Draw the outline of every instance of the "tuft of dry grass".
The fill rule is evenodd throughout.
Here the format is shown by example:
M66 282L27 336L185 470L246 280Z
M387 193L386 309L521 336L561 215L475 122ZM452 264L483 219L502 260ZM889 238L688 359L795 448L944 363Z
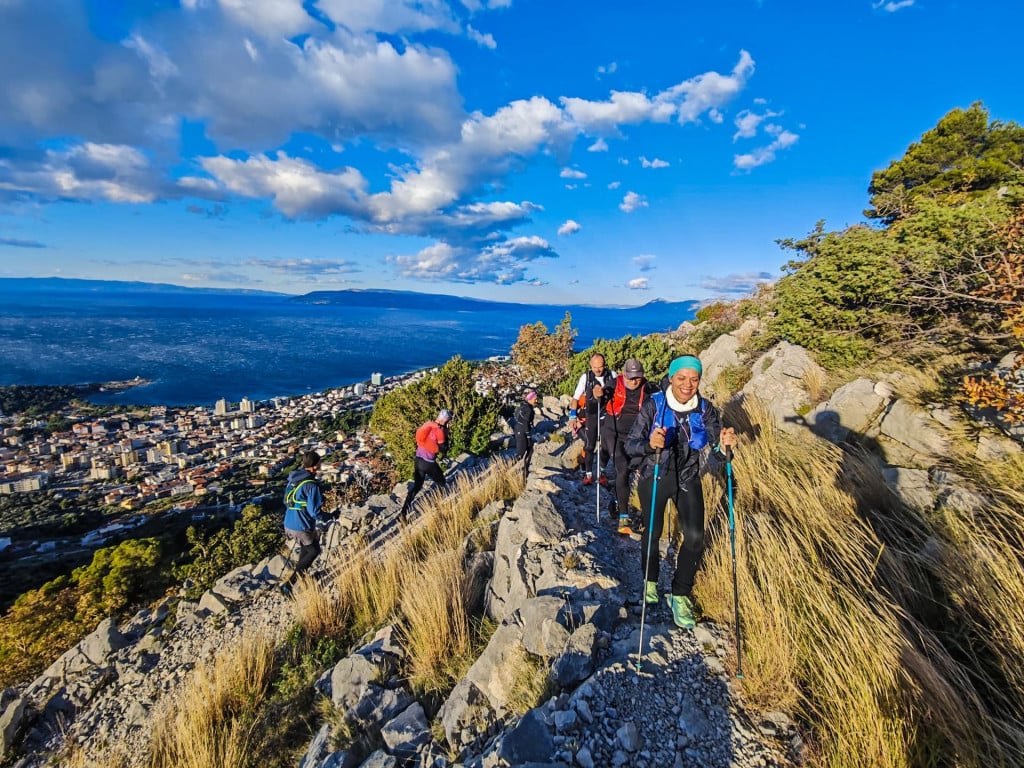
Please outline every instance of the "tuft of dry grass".
M1020 726L1021 678L1011 660L1022 655L1024 589L1020 566L1022 510L1000 509L1001 527L991 520L968 522L960 517L934 521L900 505L877 478L877 467L868 455L843 451L825 442L781 434L763 406L750 400L728 417L747 437L735 457L738 573L744 644L744 692L756 705L793 707L810 730L815 764L904 768L919 765L1021 765L1024 732ZM711 544L696 588L704 612L722 623L733 624L732 566L725 513L709 521ZM707 499L722 498L722 483L706 479Z
M507 661L512 666L511 679L506 705L508 712L515 716L521 716L545 701L552 694L551 670L550 663L542 658L531 654L519 647L516 655Z
M242 768L249 764L258 712L268 694L274 668L274 644L265 636L245 637L236 647L222 650L211 663L201 663L196 668L174 702L169 703L156 718L147 764L151 768Z

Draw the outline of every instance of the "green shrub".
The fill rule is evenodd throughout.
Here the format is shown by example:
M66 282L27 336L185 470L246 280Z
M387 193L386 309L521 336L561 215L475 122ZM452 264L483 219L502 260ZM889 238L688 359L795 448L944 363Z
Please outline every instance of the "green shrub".
M226 573L239 566L257 562L279 551L283 542L282 523L279 516L268 513L258 505L248 505L243 508L241 516L231 527L221 529L211 534L193 526L189 527L186 534L190 549L191 562L175 569L176 577L183 580L188 578L192 583L186 595L194 600Z
M454 456L462 452L484 455L490 448L490 436L497 431L500 404L494 397L476 392L474 366L457 355L447 362L440 370L406 386L387 393L376 401L370 421L370 429L386 443L400 477L412 477L415 446L415 431L425 421L435 418L440 409L446 408L454 414L448 425L449 455Z
M627 359L634 358L643 363L647 378L657 383L667 371L669 363L679 353L673 345L663 337L658 335L644 336L627 335L616 340L597 339L591 347L574 355L570 362L568 377L562 381L557 390L559 394L572 394L581 374L588 370L590 358L597 353L604 354L607 368L618 373Z

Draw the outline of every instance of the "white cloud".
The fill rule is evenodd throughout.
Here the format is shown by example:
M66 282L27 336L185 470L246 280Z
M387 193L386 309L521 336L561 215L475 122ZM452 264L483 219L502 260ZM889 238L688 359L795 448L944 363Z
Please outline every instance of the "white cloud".
M548 242L542 238L534 236L515 238L477 250L441 243L430 246L411 256L394 255L387 257L404 277L419 279L469 283L476 282L490 282L500 284L507 284L530 281L526 274L529 263L540 258L549 258L555 255Z
M629 165L629 161L628 159L623 157L619 157L617 160L618 163L622 165L627 166Z
M483 34L470 25L467 24L466 28L467 36L472 40L483 47L493 50L497 48L496 42L493 36L489 33Z
M607 65L600 65L597 69L597 74L600 75L609 74L613 74L617 71L618 67L617 62L612 62Z
M607 152L609 148L607 143L604 138L598 138L594 143L587 148L587 152Z
M577 169L570 168L566 167L561 170L560 174L560 178L583 179L587 178L587 174Z
M759 125L766 119L780 116L781 113L767 111L763 114L757 114L750 110L742 110L737 116L734 121L737 130L733 137L734 142L741 138L750 138L755 136Z
M278 210L290 217L317 217L339 212L358 218L365 218L368 214L367 181L357 169L349 167L329 172L321 170L310 162L279 153L275 157L254 156L242 161L221 156L203 159L202 165L217 181L233 193L246 197L271 199Z
M720 293L746 295L752 293L762 284L772 282L775 278L768 272L749 272L738 274L731 274L719 277L707 277L702 280L701 287Z
M630 280L627 285L630 290L649 290L648 278L635 278Z
M6 191L31 194L45 200L67 199L85 201L100 200L119 203L148 203L164 197L181 197L181 190L171 183L165 181L142 152L132 146L86 142L62 151L48 150L39 161L15 165L10 160L0 159L0 193Z
M245 263L249 265L267 268L279 273L294 275L314 276L348 274L363 271L351 262L346 260L314 259L305 258L301 259L291 258L284 259L250 259Z
M574 220L568 219L557 229L557 234L561 236L565 236L573 234L581 230L581 226Z
M914 6L916 0L898 0L894 1L890 0L881 0L872 3L872 8L876 10L880 9L880 8L887 12L891 13Z
M651 97L641 92L612 91L607 101L594 101L573 97L562 97L560 101L571 119L587 134L608 135L617 133L620 126L645 122L666 122L676 117L680 123L695 122L703 114L715 110L714 119L721 116L718 110L739 93L754 70L754 61L747 51L741 50L739 60L729 75L707 72L684 81Z
M765 131L774 134L775 138L770 144L756 149L751 152L734 156L733 164L736 169L748 171L754 168L774 161L778 150L788 148L798 141L799 135L783 129L777 126L766 126Z
M669 167L671 165L666 161L657 158L652 159L654 160L649 160L645 157L641 155L640 159L642 167L656 169Z
M651 271L655 268L653 264L656 258L656 256L648 254L634 256L631 262L639 268L641 272Z
M645 197L629 190L624 197L622 202L618 207L623 211L627 213L631 213L639 208L648 207L648 203Z
M607 185L608 189L613 190L618 189L621 185L621 181L616 180L611 182Z

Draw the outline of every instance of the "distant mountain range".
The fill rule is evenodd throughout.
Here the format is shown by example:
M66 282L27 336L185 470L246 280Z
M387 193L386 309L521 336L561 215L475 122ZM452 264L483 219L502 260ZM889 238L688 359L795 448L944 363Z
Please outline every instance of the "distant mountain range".
M70 293L105 292L103 293L127 292L173 294L177 293L227 295L280 296L288 296L279 292L245 289L229 289L188 287L171 284L136 281L120 281L81 279L54 277L32 278L0 278L0 292L33 292Z
M311 304L341 305L355 307L393 308L425 310L474 311L472 312L518 310L534 307L557 309L563 308L571 312L582 310L612 310L630 312L641 312L654 309L660 313L678 308L681 312L689 312L701 304L695 301L672 302L656 299L640 306L628 307L608 305L543 305L483 300L444 294L431 294L409 291L366 289L351 289L338 291L317 291L291 298L290 301Z
M628 307L612 305L555 305L492 301L444 294L423 293L412 291L369 289L354 289L335 291L316 291L297 296L270 291L244 289L195 288L162 283L45 277L41 278L0 278L0 292L15 293L41 292L58 293L132 293L252 296L278 297L289 302L360 307L479 312L517 310L530 308L563 309L575 314L581 311L612 310L638 314L653 312L660 314L677 310L682 316L689 317L701 304L696 301L669 302L660 298L638 306Z

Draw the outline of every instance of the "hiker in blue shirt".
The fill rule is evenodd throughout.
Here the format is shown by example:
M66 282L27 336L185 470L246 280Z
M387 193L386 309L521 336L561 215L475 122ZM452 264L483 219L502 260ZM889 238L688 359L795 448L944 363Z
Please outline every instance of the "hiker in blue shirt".
M702 369L701 361L691 354L673 359L668 370L668 387L645 401L627 439L626 450L629 455L642 460L638 488L640 512L649 523L643 534L641 546L642 566L645 579L644 600L648 605L659 602L658 585L660 554L658 544L663 528L667 501L671 498L677 511L677 523L683 533L683 541L678 553L671 595L667 596L676 626L689 629L695 626L692 601L692 588L704 554L704 499L700 476L701 449L712 445L711 453L724 464L728 459L727 453L738 443L733 428L722 428L718 410L698 393Z
M321 462L321 456L315 451L308 451L302 455L302 468L292 471L288 477L284 500L285 504L284 532L286 537L299 543L298 556L292 575L282 584L281 591L290 595L292 584L310 567L321 551L317 522L325 518L322 508L323 500L321 491L315 477Z

